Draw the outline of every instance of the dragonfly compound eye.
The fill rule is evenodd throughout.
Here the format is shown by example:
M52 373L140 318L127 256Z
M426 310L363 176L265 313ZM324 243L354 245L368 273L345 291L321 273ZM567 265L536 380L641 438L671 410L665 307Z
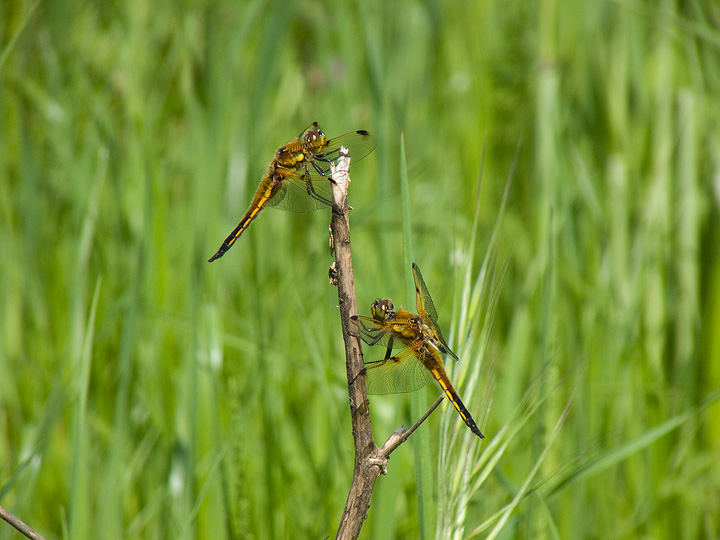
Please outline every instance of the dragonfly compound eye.
M376 299L371 306L371 310L373 318L380 320L384 320L388 319L393 311L394 307L392 301L388 299Z
M306 139L307 142L312 144L315 143L324 141L324 134L320 131L314 131L312 130L307 132Z

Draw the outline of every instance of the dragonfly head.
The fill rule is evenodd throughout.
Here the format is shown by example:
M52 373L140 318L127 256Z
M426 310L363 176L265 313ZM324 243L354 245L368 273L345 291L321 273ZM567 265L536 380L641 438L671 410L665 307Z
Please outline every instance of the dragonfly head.
M314 122L305 132L302 137L302 142L303 146L315 149L322 148L325 146L326 141L326 137L324 133L317 122Z
M373 303L371 307L371 312L374 319L381 321L391 319L395 317L394 307L393 302L389 299L376 299Z

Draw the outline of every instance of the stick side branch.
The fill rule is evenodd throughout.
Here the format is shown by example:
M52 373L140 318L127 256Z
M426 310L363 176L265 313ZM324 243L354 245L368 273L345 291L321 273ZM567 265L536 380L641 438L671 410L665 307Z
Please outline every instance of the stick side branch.
M25 523L4 508L0 506L0 518L7 522L28 538L32 540L45 540L44 537L35 531Z

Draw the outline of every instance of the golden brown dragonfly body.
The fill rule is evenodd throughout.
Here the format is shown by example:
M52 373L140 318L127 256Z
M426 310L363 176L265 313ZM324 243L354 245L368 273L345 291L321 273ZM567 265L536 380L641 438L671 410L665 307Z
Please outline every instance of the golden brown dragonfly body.
M480 438L485 438L453 387L444 368L441 355L446 355L457 360L457 356L451 350L444 339L437 323L437 313L427 288L417 265L412 264L416 290L417 315L402 308L395 311L392 301L388 299L376 299L371 308L372 317L352 317L359 322L360 336L369 345L382 344L387 346L385 359L365 362L364 372L369 394L385 394L414 391L425 386L433 380L437 382L471 431ZM392 357L392 349L401 346L405 348L399 353Z
M304 212L314 210L331 203L330 188L330 162L337 159L339 148L346 147L354 161L361 159L373 151L377 142L370 133L364 130L355 131L328 140L317 122L313 123L298 136L279 148L269 166L268 172L263 178L247 211L239 223L209 260L211 262L223 256L263 209L268 206L295 212Z

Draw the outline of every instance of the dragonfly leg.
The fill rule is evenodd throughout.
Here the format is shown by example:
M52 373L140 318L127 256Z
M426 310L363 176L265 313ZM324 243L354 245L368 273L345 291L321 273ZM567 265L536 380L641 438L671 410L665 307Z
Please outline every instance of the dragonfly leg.
M363 336L363 341L370 346L374 346L375 345L384 337L384 333L378 333L378 335L373 335L369 332L372 332L372 330L366 330L368 333Z
M373 335L369 333L367 334L363 334L361 337L366 344L370 346L373 346L379 343L383 339L384 335L383 332L377 335ZM389 358L387 354L385 359Z
M356 337L360 337L367 345L372 346L376 344L384 337L384 333L379 330L381 329L369 328L356 316L352 316L351 319L356 322L357 322L360 330L359 334L353 336ZM377 331L377 335L373 334Z
M352 380L350 384L354 384L358 376L365 375L366 373L366 369L363 367L358 373Z
M332 206L332 202L315 191L309 174L305 174L304 176L306 187L307 194L311 197L329 206Z
M311 162L315 169L321 176L328 177L330 176L330 172L329 168L324 168L319 165L314 161ZM330 163L336 160L326 158L323 156L319 158L314 159L325 162Z
M353 380L353 384L358 376L363 376L367 375L368 369L380 365L384 364L387 360L376 360L374 361L369 361L365 362L364 366L358 373Z
M384 359L382 360L378 360L366 361L361 371L362 374L366 374L369 368L370 369L380 366L384 364L388 361L388 359Z
M388 343L384 360L387 360L391 358L393 345L394 337L390 337L388 341ZM380 338L379 336L378 339Z
M333 161L337 160L340 155L341 148L339 147L331 150L327 152L321 153L313 153L313 161L319 161L327 163L333 162Z

